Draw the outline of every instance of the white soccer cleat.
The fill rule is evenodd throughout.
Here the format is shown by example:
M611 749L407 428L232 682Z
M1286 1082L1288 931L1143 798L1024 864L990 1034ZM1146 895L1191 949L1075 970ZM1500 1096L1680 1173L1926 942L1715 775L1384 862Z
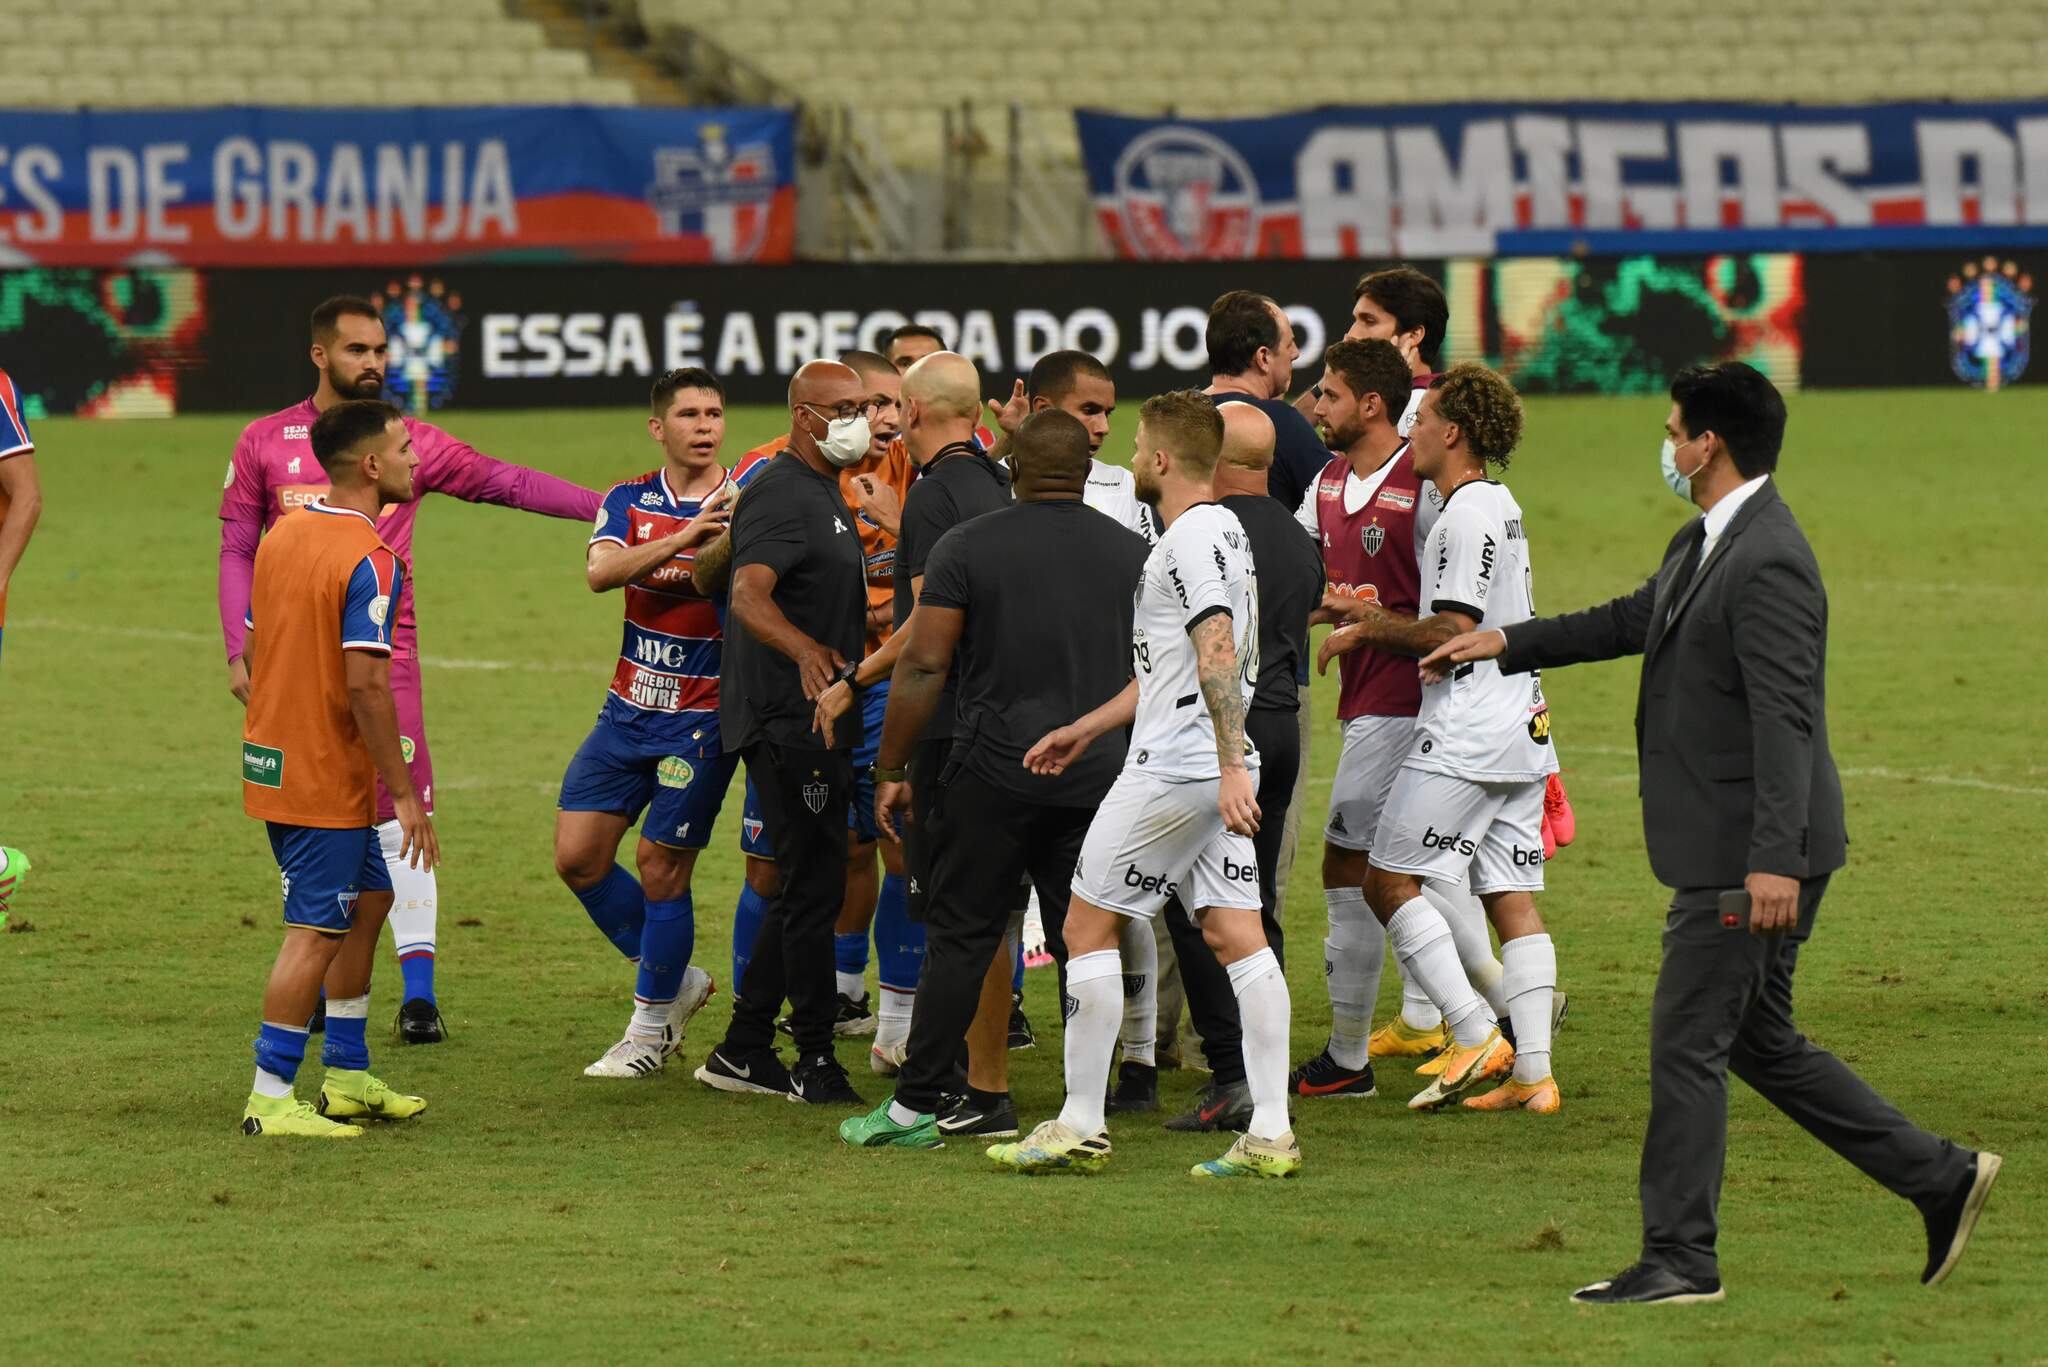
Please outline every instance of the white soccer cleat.
M873 1073L885 1077L893 1077L898 1074L907 1056L907 1045L901 1042L888 1045L871 1045L869 1062Z
M664 1057L671 1056L680 1050L688 1021L716 994L716 983L707 972L693 965L686 968L677 996L671 1005L664 1037Z
M631 1078L652 1076L662 1071L667 1058L672 1051L664 1045L651 1044L628 1036L619 1041L584 1070L584 1076L600 1078Z

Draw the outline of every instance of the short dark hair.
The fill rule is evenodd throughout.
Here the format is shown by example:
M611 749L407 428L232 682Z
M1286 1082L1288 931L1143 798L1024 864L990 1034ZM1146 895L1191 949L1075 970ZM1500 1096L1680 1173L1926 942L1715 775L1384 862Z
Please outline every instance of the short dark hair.
M316 458L330 475L349 457L357 453L364 444L382 436L390 422L402 416L397 408L381 400L347 400L335 404L320 414L311 426L309 437Z
M1081 350L1061 350L1048 353L1034 364L1026 379L1026 397L1043 397L1056 404L1072 390L1081 377L1113 382L1111 371L1093 355Z
M1420 352L1424 363L1435 366L1447 330L1449 305L1439 283L1414 267L1403 266L1365 274L1354 288L1354 305L1359 298L1367 297L1393 316L1398 331L1405 332L1421 327L1423 331Z
M324 344L336 334L340 319L347 316L359 316L382 322L382 314L370 301L359 296L337 295L324 300L312 312L309 319L311 338L314 342Z
M1262 347L1277 350L1280 344L1280 326L1274 301L1267 296L1246 290L1235 290L1224 294L1213 303L1208 315L1205 336L1211 374L1234 377L1251 369L1257 352Z
M863 380L872 375L884 373L895 375L900 374L898 367L886 356L876 352L864 350L850 350L839 354L838 361L854 370L857 376Z
M1050 476L1079 482L1086 479L1091 461L1088 430L1078 419L1059 409L1046 409L1030 415L1019 425L1011 440L1010 455L1020 473L1028 469L1036 477Z
M1381 339L1339 340L1325 349L1324 358L1327 368L1341 378L1356 398L1375 393L1381 398L1387 421L1396 425L1405 411L1413 386L1413 378L1398 349L1391 342Z
M685 367L667 371L656 378L650 390L650 411L655 418L665 418L676 394L683 389L694 388L716 393L722 405L726 396L722 383L710 370L700 367Z
M1730 362L1684 368L1674 378L1669 390L1687 434L1694 437L1712 430L1727 448L1736 467L1747 480L1777 469L1788 413L1781 394L1766 376L1746 363Z
M1220 453L1224 434L1224 422L1213 400L1201 391L1186 389L1159 394L1145 401L1140 410L1140 421L1157 444L1188 467L1190 473L1206 476L1213 471Z
M885 340L885 346L907 337L921 337L928 338L944 346L944 337L933 327L917 323L906 323L892 330Z
M1435 377L1429 387L1436 397L1436 410L1446 421L1457 424L1469 449L1483 463L1504 472L1524 430L1521 400L1509 382L1497 372L1477 363L1466 361Z

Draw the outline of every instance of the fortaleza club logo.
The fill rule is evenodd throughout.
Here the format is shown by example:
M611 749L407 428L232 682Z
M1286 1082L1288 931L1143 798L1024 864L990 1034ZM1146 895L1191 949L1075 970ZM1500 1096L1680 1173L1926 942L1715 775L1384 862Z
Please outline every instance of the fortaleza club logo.
M461 296L448 290L443 282L412 275L402 283L394 280L370 297L385 325L390 346L383 397L414 414L444 407L454 395L458 371L461 326Z
M757 255L769 229L777 176L772 147L766 140L732 146L723 124L701 124L696 146L654 148L653 180L646 188L647 203L656 211L661 233L668 237L700 234L710 240L714 260L745 261Z
M1114 194L1123 223L1138 256L1168 259L1247 258L1255 253L1260 204L1257 184L1249 165L1234 147L1204 131L1182 125L1154 129L1133 140L1119 156L1114 173Z
M2021 378L2030 356L2030 318L2036 302L2031 274L2022 272L2016 263L1987 256L1980 262L1970 262L1949 278L1946 308L1949 321L1952 368L1958 379L1985 390L1997 390Z

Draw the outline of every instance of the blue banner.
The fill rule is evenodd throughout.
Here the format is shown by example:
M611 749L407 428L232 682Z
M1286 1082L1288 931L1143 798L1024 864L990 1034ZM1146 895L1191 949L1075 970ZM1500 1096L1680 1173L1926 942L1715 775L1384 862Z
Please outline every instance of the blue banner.
M1587 104L1331 107L1263 118L1220 121L1159 120L1079 110L1076 116L1094 205L1117 255L1138 259L1539 255L2025 245L2048 243L2048 101L2019 104L1915 104L1835 107L1714 104Z
M788 110L559 107L345 109L224 107L178 110L62 113L0 110L0 254L18 264L110 265L135 263L201 265L428 264L446 261L575 259L667 263L789 260L795 243L794 116Z

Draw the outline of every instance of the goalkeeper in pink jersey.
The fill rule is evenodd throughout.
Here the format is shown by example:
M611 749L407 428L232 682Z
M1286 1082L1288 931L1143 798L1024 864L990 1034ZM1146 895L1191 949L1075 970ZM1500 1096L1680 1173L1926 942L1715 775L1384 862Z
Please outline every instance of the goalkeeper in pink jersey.
M309 432L318 415L341 400L378 398L383 389L388 343L379 311L362 298L341 296L323 302L311 315L311 359L321 376L311 398L248 425L233 451L222 498L219 604L232 692L246 704L250 677L243 659L244 630L259 539L279 518L326 492L327 479L311 450ZM599 494L543 472L492 459L426 422L408 416L404 421L420 459L414 483L418 495L438 493L587 523L599 511ZM400 838L390 795L379 782L376 817L396 896L389 918L405 987L396 1030L405 1043L439 1043L445 1032L434 993L436 883L432 868L411 868L398 857ZM390 680L398 711L402 754L427 811L433 811L433 772L424 726L412 575L406 575L396 610ZM419 502L386 506L376 523L379 536L408 566L417 566L411 538Z

